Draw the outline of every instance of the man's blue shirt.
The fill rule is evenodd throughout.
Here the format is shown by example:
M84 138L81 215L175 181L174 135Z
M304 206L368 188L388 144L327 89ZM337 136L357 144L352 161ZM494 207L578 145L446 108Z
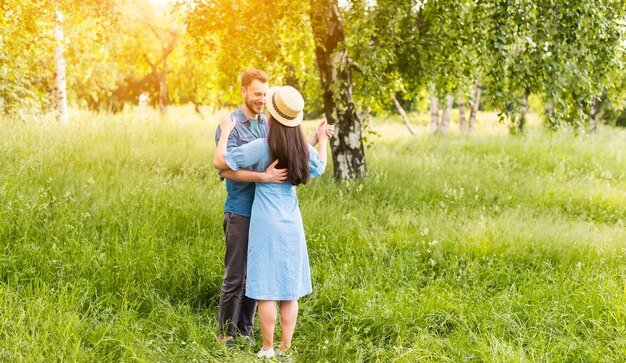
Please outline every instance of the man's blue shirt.
M252 203L254 199L255 189L255 183L241 182L232 181L227 179L226 182L227 196L224 208L224 212L229 212L250 218L251 214ZM235 120L235 126L229 136L227 147L228 151L258 138L252 133L248 119L241 106L237 110L231 113L231 118ZM260 133L259 138L266 138L269 130L267 121L264 115L259 115L259 127ZM215 141L217 146L221 132L219 125L216 131Z

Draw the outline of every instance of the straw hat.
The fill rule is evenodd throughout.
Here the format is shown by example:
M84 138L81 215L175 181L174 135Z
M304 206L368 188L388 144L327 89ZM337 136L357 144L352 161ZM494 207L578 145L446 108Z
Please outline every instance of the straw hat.
M275 120L288 127L294 127L301 124L303 117L304 100L300 93L293 87L289 86L284 86L280 87L271 87L266 94L266 104L269 111Z

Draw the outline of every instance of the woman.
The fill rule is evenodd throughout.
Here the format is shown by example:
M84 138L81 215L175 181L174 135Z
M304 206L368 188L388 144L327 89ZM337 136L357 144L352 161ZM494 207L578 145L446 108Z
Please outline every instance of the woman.
M216 168L237 170L242 167L261 172L274 160L279 160L277 168L286 168L288 172L288 182L282 184L270 183L257 183L250 221L246 291L246 296L259 301L258 311L264 347L256 354L260 357L270 357L284 354L290 347L298 313L298 299L312 292L309 264L303 226L296 193L296 186L307 182L310 178L318 176L324 172L326 163L326 149L329 133L326 126L317 128L318 150L306 143L300 125L303 118L304 99L294 87L272 87L266 94L270 130L267 139L258 139L226 152L228 138L234 123L226 116L220 122L221 133L216 152L214 162ZM275 352L273 345L274 328L276 323L276 301L280 301L280 310L282 334L280 349Z

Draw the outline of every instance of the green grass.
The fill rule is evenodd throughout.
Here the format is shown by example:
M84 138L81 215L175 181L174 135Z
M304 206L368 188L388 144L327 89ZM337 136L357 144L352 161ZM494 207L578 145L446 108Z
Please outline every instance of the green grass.
M386 361L515 362L537 361L624 362L626 357L626 130L601 129L599 135L547 134L535 127L523 138L508 137L506 127L493 123L494 115L483 114L474 137L429 137L424 116L417 128L421 136L411 137L397 118L376 119L374 125L381 135L367 151L369 177L365 180L335 184L331 171L298 190L309 246L314 292L300 301L301 310L294 340L294 360L305 362ZM69 127L37 119L27 124L4 119L0 124L0 356L0 361L119 362L252 361L254 348L223 349L215 340L224 248L221 220L225 191L211 167L215 121L204 121L183 108L163 117L152 112L138 111L115 115L75 113ZM254 336L261 338L256 324Z

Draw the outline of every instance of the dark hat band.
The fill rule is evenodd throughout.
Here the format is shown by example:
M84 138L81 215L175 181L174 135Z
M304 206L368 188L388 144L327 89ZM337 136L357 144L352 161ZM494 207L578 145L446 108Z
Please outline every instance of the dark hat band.
M275 96L277 92L275 92L272 96L272 104L274 108L274 109L278 114L280 116L284 118L289 120L293 120L297 118L297 115L292 117L288 116L281 112L277 105L275 101Z

